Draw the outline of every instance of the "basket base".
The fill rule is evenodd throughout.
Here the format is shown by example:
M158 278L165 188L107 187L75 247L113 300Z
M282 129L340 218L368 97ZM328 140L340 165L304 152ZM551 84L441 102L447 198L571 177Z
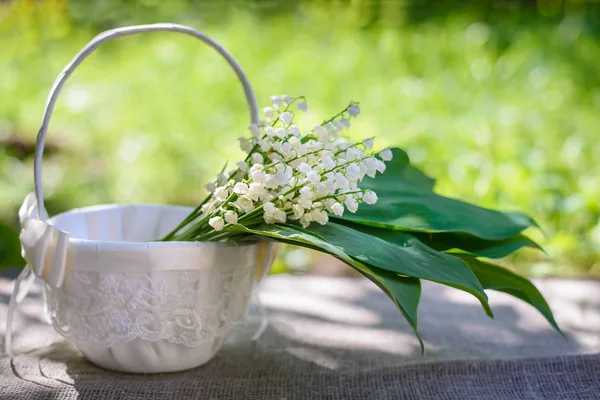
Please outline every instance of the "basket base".
M197 367L206 363L220 350L225 338L216 338L196 347L189 347L184 345L174 344L164 340L153 342L141 339L137 339L108 348L90 345L78 346L79 349L90 362L99 367L116 372L133 373L167 373L181 371Z

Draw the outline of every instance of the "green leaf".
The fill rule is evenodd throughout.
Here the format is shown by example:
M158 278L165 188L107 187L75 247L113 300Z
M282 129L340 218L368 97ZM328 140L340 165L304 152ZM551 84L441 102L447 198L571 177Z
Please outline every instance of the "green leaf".
M249 233L275 239L280 242L292 244L327 253L341 260L355 269L374 283L391 298L406 319L418 338L422 354L424 351L424 345L417 328L417 310L421 292L421 285L418 279L410 277L402 277L394 273L368 265L351 257L337 247L333 246L317 236L306 232L300 228L292 225L264 224L258 227L251 229L241 225L235 225L231 230L241 233Z
M460 201L440 196L432 192L421 191L385 193L387 191L374 189L379 197L378 203L371 205L362 205L355 214L346 213L343 219L367 225L390 229L421 232L459 232L469 234L485 240L500 240L507 239L519 233L528 227L537 226L531 218L524 214L517 212L502 212L483 208Z
M394 303L401 312L415 333L420 343L421 354L424 354L424 344L418 332L417 325L417 314L418 306L421 294L421 284L419 279L408 277L402 277L388 271L380 269L363 264L362 268L354 268L377 285Z
M312 225L310 230L326 240L326 243L317 237L299 231L294 225L268 224L263 224L251 230L245 227L239 226L233 227L238 230L242 229L278 239L296 240L314 245L348 263L347 256L366 264L401 275L434 281L468 292L477 297L488 315L493 316L488 304L486 295L478 279L462 260L450 255L438 252L424 245L413 236L405 233L399 233L403 239L401 244L390 243L378 238L329 221L327 225L322 226Z
M433 192L434 181L410 164L408 157L402 149L394 148L393 153L394 157L392 161L386 164L386 171L375 178L366 177L360 184L362 189L371 189L377 193L379 200L375 205L362 205L355 214L346 213L342 219L366 225L384 228L418 232L457 232L471 235L486 240L501 240L508 239L529 227L538 226L529 216L518 212L503 212L482 208L462 201L441 196Z
M441 196L433 192L433 180L411 165L405 152L397 148L393 150L394 159L386 165L386 171L375 178L366 177L360 184L362 189L371 189L377 193L379 200L375 205L362 205L355 214L346 213L342 219L366 225L384 228L427 233L452 232L468 234L486 240L503 240L511 238L525 229L537 225L529 216L518 212L502 212L483 208L462 201Z
M490 258L502 258L516 251L521 248L526 247L541 249L539 245L529 238L521 234L519 234L507 239L494 241L481 239L471 235L450 232L448 233L430 233L410 232L410 235L415 237L424 244L435 250L447 252L451 254L461 254L478 256ZM384 229L342 220L336 220L336 222L370 235L375 236L392 243L398 244L402 244L404 239L404 231Z
M558 332L564 335L557 324L550 308L543 296L531 282L507 269L490 263L485 262L473 257L465 256L458 256L466 262L478 278L485 289L496 290L509 294L526 302L536 308Z
M407 190L418 189L432 191L435 184L435 180L425 174L420 170L412 165L406 152L399 148L391 148L393 159L386 163L386 170L384 174L379 174L374 178L366 177L360 186L365 189L371 189L375 191L384 187L390 190Z
M355 260L349 265L353 267L359 272L378 286L394 303L401 312L415 333L419 341L422 355L424 352L424 344L418 332L417 323L417 314L418 306L421 294L421 284L419 279L408 277L403 277L388 271L373 267Z
M536 249L543 251L541 246L527 236L520 234L514 236L508 239L496 241L489 241L470 236L455 234L440 240L433 235L431 242L425 242L429 245L434 243L438 246L447 246L447 249L440 249L452 254L462 254L490 258L501 258L511 254L520 249L526 247Z
M472 294L479 299L487 314L492 316L485 292L475 276L463 261L453 256L436 251L424 245L411 235L399 232L397 243L391 243L376 237L330 221L329 223L323 226L311 225L311 231L324 238L327 243L336 247L355 259L381 269L407 276L434 281L454 287ZM266 224L257 229L268 230L273 229Z

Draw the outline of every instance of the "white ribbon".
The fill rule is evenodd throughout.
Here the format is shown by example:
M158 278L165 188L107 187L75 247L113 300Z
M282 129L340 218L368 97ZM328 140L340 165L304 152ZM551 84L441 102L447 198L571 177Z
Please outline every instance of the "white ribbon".
M38 206L34 193L27 195L19 211L19 216L22 230L20 236L23 257L35 275L39 276L51 286L57 288L63 285L67 261L67 253L70 234L57 228L46 220L47 216L45 210L40 210L40 215L42 219L37 218L38 212Z
M257 269L255 275L256 286L252 293L252 298L258 308L260 323L256 331L252 337L251 341L257 341L261 338L269 324L268 314L260 298L260 283L269 270L278 253L281 244L273 242L261 242L259 245L259 258L257 261Z
M22 229L20 235L22 250L22 255L27 264L16 280L14 288L9 303L5 334L5 354L12 355L12 324L15 312L17 307L27 295L33 283L36 276L40 277L48 284L54 287L59 287L63 284L67 262L67 254L69 234L58 229L46 221L47 213L42 209L39 214L42 219L37 218L37 211L38 207L34 193L27 195L19 211L19 217Z
M34 281L35 277L30 268L27 264L16 280L14 288L9 303L7 318L6 323L4 348L7 355L12 355L12 324L14 313L16 308L27 295Z

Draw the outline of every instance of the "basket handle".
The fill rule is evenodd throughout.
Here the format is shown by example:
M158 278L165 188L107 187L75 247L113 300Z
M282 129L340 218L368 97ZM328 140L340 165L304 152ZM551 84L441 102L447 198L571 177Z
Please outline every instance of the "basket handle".
M163 31L179 32L193 36L215 49L219 54L223 56L235 72L238 79L242 84L247 102L249 107L251 123L259 123L258 108L254 92L243 70L235 60L220 44L203 34L188 26L166 23L157 24L130 26L106 31L98 35L87 44L71 61L58 76L54 83L47 100L40 129L37 136L34 163L34 187L37 204L37 215L39 219L45 219L47 215L45 211L42 184L42 159L48 127L56 101L65 82L75 69L89 55L104 42L112 39L137 33Z

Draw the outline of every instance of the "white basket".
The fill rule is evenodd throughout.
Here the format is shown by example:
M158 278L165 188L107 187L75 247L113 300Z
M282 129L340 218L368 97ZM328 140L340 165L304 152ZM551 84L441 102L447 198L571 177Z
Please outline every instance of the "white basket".
M218 351L231 328L245 316L254 285L270 268L279 247L276 243L263 241L229 244L205 242L152 242L165 235L188 215L192 209L184 207L148 205L105 205L73 210L48 219L43 202L41 164L47 128L55 102L64 83L76 67L104 41L129 34L154 31L173 31L189 34L210 45L226 59L243 85L253 124L259 121L254 93L242 70L232 57L214 41L189 27L171 24L156 24L123 28L107 31L97 36L71 61L56 80L50 93L37 141L34 165L35 193L27 197L19 213L22 227L21 242L27 265L17 280L9 309L5 346L7 354L11 351L10 331L14 309L26 294L27 288L35 276L44 279L47 305L55 329L78 347L89 360L102 367L118 371L152 373L177 371L204 364Z

